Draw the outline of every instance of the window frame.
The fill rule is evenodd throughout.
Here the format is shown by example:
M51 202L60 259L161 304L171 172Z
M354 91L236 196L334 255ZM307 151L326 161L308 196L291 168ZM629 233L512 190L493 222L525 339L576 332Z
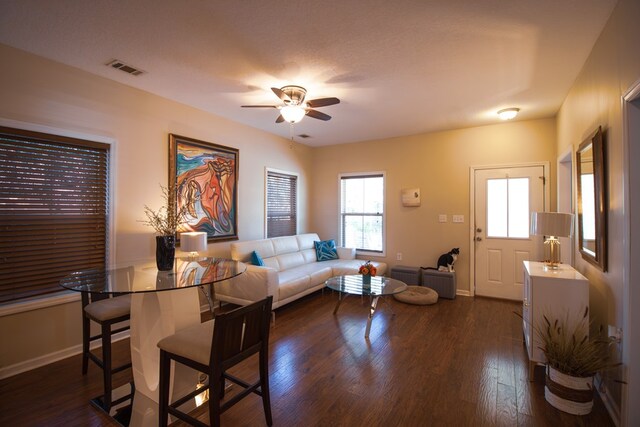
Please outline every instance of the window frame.
M345 246L343 227L342 196L342 180L345 178L358 178L356 177L367 178L382 177L383 182L382 195L383 199L382 206L382 251L376 251L356 248L356 254L358 255L370 257L386 257L386 251L387 247L386 242L386 232L387 228L386 224L387 198L387 188L386 171L367 171L365 172L360 172L340 173L338 177L338 233L340 244L341 246Z
M299 226L299 206L300 202L299 191L299 186L300 174L296 172L288 171L274 168L266 167L264 175L264 233L263 231L264 238L269 238L268 221L268 211L269 201L268 182L270 173L284 175L292 177L295 177L295 231L294 235L298 234ZM271 236L274 237L281 237L279 236Z
M33 133L38 133L50 136L52 140L61 139L82 140L91 143L105 144L109 146L107 157L108 166L107 171L107 202L106 229L105 266L114 267L115 240L116 234L115 211L116 190L115 186L117 150L117 141L113 138L102 135L82 132L27 122L0 118L0 127L6 128L26 134ZM58 292L34 296L22 299L0 303L0 317L9 316L21 313L64 304L80 300L80 293L62 289Z

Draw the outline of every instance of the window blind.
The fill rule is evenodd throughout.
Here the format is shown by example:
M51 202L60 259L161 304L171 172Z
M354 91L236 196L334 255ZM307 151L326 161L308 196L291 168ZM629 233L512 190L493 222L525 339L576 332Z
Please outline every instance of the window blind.
M297 176L278 172L268 171L267 174L267 237L289 236L297 234Z
M384 176L380 174L372 174L368 175L353 175L341 176L341 193L340 197L341 215L341 244L346 247L353 247L362 251L383 253L384 249Z
M107 252L108 189L109 145L95 142L0 127L0 303L53 293L63 290L59 285L59 280L73 270L105 267Z

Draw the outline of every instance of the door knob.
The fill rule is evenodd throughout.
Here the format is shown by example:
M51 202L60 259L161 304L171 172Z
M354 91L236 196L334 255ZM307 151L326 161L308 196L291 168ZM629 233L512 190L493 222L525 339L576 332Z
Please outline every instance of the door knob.
M478 232L482 232L482 229L481 228L477 228L476 231Z
M479 242L480 241L482 241L482 238L480 237L476 237L476 239L475 240Z

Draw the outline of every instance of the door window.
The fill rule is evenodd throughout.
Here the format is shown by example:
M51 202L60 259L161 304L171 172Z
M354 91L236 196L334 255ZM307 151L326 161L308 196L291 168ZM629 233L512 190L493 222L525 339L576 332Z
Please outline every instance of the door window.
M500 178L500 179L487 179L487 237L500 238L529 238L529 178Z

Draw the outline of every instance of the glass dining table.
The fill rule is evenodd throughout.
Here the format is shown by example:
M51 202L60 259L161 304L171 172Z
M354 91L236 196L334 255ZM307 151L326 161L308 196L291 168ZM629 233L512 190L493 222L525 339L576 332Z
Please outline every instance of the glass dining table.
M240 262L227 259L208 257L177 257L173 269L168 271L158 271L154 261L125 263L106 269L90 269L73 272L62 279L59 285L73 291L103 294L131 294L130 339L132 369L135 392L131 421L123 425L148 425L147 412L155 412L151 407L158 403L159 369L159 350L156 344L163 338L187 327L201 322L199 288L209 287L214 292L213 284L236 277L246 271L246 265ZM192 389L198 382L198 373L184 366L177 364L171 391L181 395ZM137 402L142 414L135 414ZM99 406L100 399L93 399L93 403ZM119 408L112 408L112 417ZM118 390L114 390L114 401L117 397ZM140 406L141 402L148 402Z

